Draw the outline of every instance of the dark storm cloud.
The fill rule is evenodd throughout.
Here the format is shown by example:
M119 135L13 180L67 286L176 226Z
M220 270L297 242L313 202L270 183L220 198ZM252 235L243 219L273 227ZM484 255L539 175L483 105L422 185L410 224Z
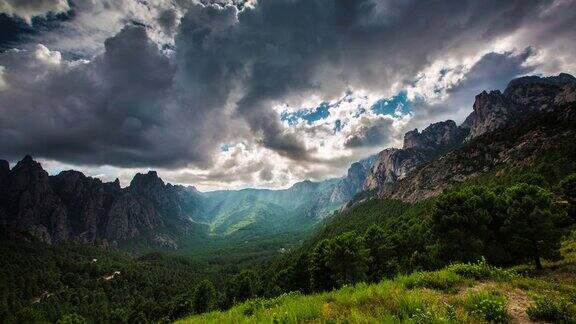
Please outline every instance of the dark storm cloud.
M363 119L361 126L354 130L346 139L344 146L348 148L369 147L380 146L391 138L388 138L392 132L392 120L385 118L374 119L376 120Z
M174 33L177 26L178 20L178 18L177 13L175 9L171 8L172 9L167 9L161 12L157 18L157 20L160 26L166 34L172 34Z
M260 0L255 7L238 5L192 5L183 0L177 5L189 7L176 30L174 56L169 60L148 37L143 27L129 26L105 42L105 52L86 63L68 63L41 48L27 52L10 51L0 55L0 64L5 68L1 75L4 85L0 92L0 152L14 159L28 153L65 162L133 166L154 166L177 167L191 163L207 166L220 142L245 137L295 161L310 161L313 153L303 139L282 124L272 106L297 96L341 94L349 87L386 92L393 84L409 84L421 70L440 57L470 55L482 50L496 38L538 21L539 14L552 2L529 0L446 1L302 0ZM366 125L350 138L347 147L371 145L383 141L387 125ZM162 28L173 29L176 23L173 13L165 11L157 18ZM485 71L492 64L500 64L496 56L486 58ZM490 75L487 71L484 76L478 73L474 85ZM509 70L506 75L517 73Z
M187 151L177 151L182 141L173 141L170 129L173 125L173 116L167 116L164 104L172 83L174 68L169 62L148 39L144 27L128 26L116 36L105 42L106 53L87 64L70 65L60 60L59 55L41 46L30 52L9 51L0 57L0 64L6 67L3 77L8 85L0 94L1 109L0 130L0 151L12 158L18 158L27 152L38 156L79 163L100 164L107 163L126 166L139 165L160 165L183 164L182 159L190 157Z

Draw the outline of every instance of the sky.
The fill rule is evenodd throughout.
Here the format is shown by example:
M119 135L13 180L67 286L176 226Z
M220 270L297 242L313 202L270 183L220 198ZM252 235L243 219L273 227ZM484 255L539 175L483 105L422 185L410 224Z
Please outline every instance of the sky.
M135 173L155 169L166 182L195 186L201 190L246 188L284 188L304 179L319 180L343 176L350 164L388 147L401 147L404 132L450 118L460 124L471 111L475 95L483 90L504 89L509 80L522 75L555 75L561 72L576 74L576 0L477 0L251 0L0 0L0 156L13 164L29 153L52 174L72 168L110 182L116 178L126 187Z

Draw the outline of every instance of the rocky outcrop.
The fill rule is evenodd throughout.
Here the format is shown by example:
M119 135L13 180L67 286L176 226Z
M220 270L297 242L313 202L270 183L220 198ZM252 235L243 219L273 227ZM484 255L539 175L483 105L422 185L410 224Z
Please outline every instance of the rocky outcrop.
M108 212L108 218L104 230L106 238L111 240L124 241L136 238L156 228L164 225L161 216L155 208L153 203L149 200L141 196L137 196L130 192L124 192L111 206Z
M510 104L504 95L500 91L496 90L489 93L485 91L477 95L473 106L473 111L467 118L463 124L464 129L469 127L469 133L465 140L469 140L485 133L493 131L503 126L518 116L518 112L515 108L515 106Z
M485 91L477 95L473 107L473 111L461 126L470 130L466 140L468 141L476 137L503 127L508 124L518 123L531 114L537 112L553 110L555 106L574 102L576 95L575 91L576 83L576 78L564 73L557 76L549 77L528 76L515 79L509 83L504 93L496 90L489 93Z
M376 156L372 156L368 158L354 163L349 168L345 177L335 184L333 188L329 192L329 203L336 204L341 204L346 202L353 198L357 193L363 190L364 183L370 172L372 166L376 159Z
M544 78L533 76L519 78L511 81L503 93L497 90L488 92L484 91L477 95L473 107L473 111L459 127L452 121L448 121L432 124L420 133L417 129L405 134L403 149L386 149L380 153L364 184L364 190L374 190L380 197L391 197L409 201L427 198L440 192L449 185L475 176L495 165L511 159L514 154L521 152L520 156L529 156L533 153L518 150L507 147L509 138L501 138L499 143L491 134L501 130L525 124L527 120L546 113L551 113L555 116L562 116L562 120L573 120L576 116L573 106L576 101L576 78L567 74L561 74L557 76ZM520 146L525 150L533 145L544 147L552 144L548 142L538 144L540 139L537 135L533 134L527 138L534 138L532 143L523 139ZM483 137L489 137L471 146L474 140ZM472 148L482 142L485 148ZM464 142L468 142L465 148L459 148Z
M129 189L134 194L148 198L161 213L175 217L182 217L183 212L182 211L181 202L178 197L177 188L169 184L165 184L161 178L159 178L156 171L150 171L146 174L136 174L130 184Z
M571 75L562 72L559 76L546 77L530 76L518 78L511 81L504 92L504 96L514 105L518 107L523 111L536 110L542 111L546 110L553 109L556 97L568 86L576 84L576 78Z
M467 130L457 126L455 122L451 120L430 124L421 133L416 129L406 133L404 137L404 144L402 149L390 148L384 150L378 154L374 163L367 175L363 185L363 190L371 190L381 191L391 186L400 179L404 178L408 174L422 164L428 161L438 154L461 144L467 132Z
M412 202L422 200L439 194L444 190L453 185L478 176L483 173L493 170L502 164L517 165L529 165L536 158L560 145L572 142L576 135L576 104L559 112L548 112L534 115L529 125L519 124L495 131L489 136L479 138L458 149L450 152L421 166L393 185L379 192L379 197L387 197Z
M184 187L166 184L152 171L146 174L137 174L129 187L122 189L118 180L108 183L89 177L77 171L64 171L55 176L49 176L39 163L27 156L10 171L7 161L0 162L0 226L12 230L22 230L47 243L71 242L106 246L120 244L132 240L141 240L157 246L167 248L177 246L177 239L192 230L193 223L182 207L191 208L190 201L182 202Z
M14 168L5 176L1 201L4 213L2 224L26 231L46 242L61 242L68 239L68 223L67 212L62 202L51 187L48 173L42 169L41 165L27 155L22 161L18 162Z
M373 166L364 183L364 190L372 190L379 189L390 186L413 170L419 165L429 160L429 155L426 154L419 150L411 149L401 149L389 148L391 149L386 149L379 153Z
M50 178L52 186L55 192L61 200L67 212L69 218L68 223L69 237L80 243L92 243L101 238L108 238L102 231L102 228L108 220L107 214L113 202L120 194L121 189L118 181L110 183L104 183L99 179L88 177L77 171L64 171L59 174Z
M403 148L408 149L435 150L435 149L451 147L461 144L466 132L464 129L458 127L455 122L451 120L431 124L420 133L417 128L405 134Z
M394 181L392 176L387 178L389 185L377 187L379 197L389 197L412 202L436 195L453 184L472 178L503 163L526 163L546 150L552 148L558 143L569 140L575 136L574 125L576 118L576 78L566 73L553 77L542 78L533 76L520 78L511 81L503 94L499 91L483 92L476 97L472 112L460 127L469 131L466 145L432 159L414 168L403 177ZM405 146L423 149L430 146L420 133L412 132L405 137Z

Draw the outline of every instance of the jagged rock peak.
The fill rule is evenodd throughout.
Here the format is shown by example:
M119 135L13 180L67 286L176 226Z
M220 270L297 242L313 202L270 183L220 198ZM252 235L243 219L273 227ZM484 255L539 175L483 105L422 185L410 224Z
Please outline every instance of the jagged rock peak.
M16 163L14 169L29 168L38 168L42 169L42 168L41 164L33 159L30 155L26 155L23 159Z
M462 128L466 128L470 130L466 140L468 140L501 127L517 115L517 111L515 108L499 90L494 90L489 92L484 91L477 95L473 107L473 112L470 114L462 125Z
M116 178L113 182L107 183L112 186L116 189L120 190L121 189L120 182L118 178Z
M30 155L26 155L22 160L18 162L11 171L12 184L19 188L22 186L26 186L29 182L36 182L47 183L49 179L48 174L42 167L40 163L34 160Z
M416 129L410 131L405 134L403 148L406 149L436 149L442 147L452 146L458 144L462 141L462 130L458 128L455 122L450 120L434 123L425 128L421 133Z
M139 173L135 175L130 184L130 188L135 190L156 187L164 187L165 185L164 181L159 177L156 171L150 171L145 174Z
M570 74L562 73L557 76L544 77L536 76L528 76L517 78L509 82L503 94L497 90L488 92L484 91L477 96L473 106L474 110L460 127L470 129L467 140L497 129L508 123L521 119L527 113L537 111L548 111L555 106L576 101L576 78Z

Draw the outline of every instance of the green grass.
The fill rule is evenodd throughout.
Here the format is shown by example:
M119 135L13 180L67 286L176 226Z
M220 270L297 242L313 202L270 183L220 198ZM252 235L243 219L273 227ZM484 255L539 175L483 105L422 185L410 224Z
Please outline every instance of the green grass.
M536 274L529 273L521 274L515 269L506 269L490 266L483 260L473 264L454 264L436 271L422 271L385 280L375 284L362 283L319 294L305 295L296 292L285 294L275 298L250 300L225 311L217 311L184 318L178 323L300 323L304 322L321 323L502 323L531 320L565 323L576 323L576 274L573 262L574 254L564 254L564 260L555 263L547 262L543 272Z
M507 299L499 290L490 290L486 291L472 292L468 293L464 301L464 308L470 313L482 318L487 321L493 323L506 323L511 319L506 309Z
M576 323L576 305L568 299L563 297L545 296L536 296L533 304L528 307L526 311L531 319L557 323Z

